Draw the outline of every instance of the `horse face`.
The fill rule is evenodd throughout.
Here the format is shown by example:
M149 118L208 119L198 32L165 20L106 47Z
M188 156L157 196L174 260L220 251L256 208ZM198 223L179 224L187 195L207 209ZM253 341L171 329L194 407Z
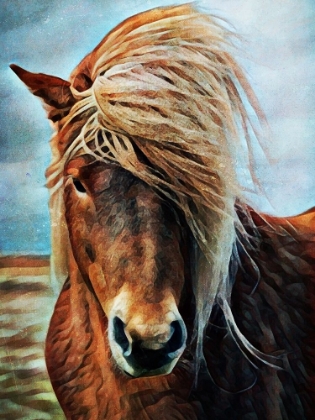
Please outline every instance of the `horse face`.
M93 291L108 320L108 339L112 354L118 366L125 372L134 377L156 375L170 373L184 350L187 334L185 325L178 309L185 282L185 265L186 229L182 226L176 213L155 191L128 172L115 164L91 161L91 157L85 156L70 161L65 169L64 197L66 210L66 217L74 257L84 279Z

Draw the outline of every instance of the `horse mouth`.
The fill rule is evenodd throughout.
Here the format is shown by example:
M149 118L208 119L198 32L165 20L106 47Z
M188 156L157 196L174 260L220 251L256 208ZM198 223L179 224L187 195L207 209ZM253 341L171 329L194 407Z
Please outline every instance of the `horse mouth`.
M149 377L162 376L167 375L171 373L178 360L179 359L176 359L171 361L171 362L156 369L136 368L130 365L124 367L122 370L125 375L131 379L134 379L144 377Z
M130 374L130 373L125 370L123 370L123 373L127 376L131 378L135 378L136 377Z
M137 345L134 345L133 351L127 356L120 352L117 355L117 349L112 349L117 366L126 376L130 378L149 377L166 375L172 372L173 369L177 363L184 350L185 346L181 349L171 353L165 348L158 350L150 350L141 348L141 344Z

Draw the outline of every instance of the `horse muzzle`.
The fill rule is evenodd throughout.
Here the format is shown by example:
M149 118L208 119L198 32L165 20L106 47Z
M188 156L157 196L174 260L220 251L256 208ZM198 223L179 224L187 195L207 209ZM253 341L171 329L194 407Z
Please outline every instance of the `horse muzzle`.
M156 324L136 324L131 321L127 323L123 322L121 318L117 316L111 317L109 325L109 340L113 356L120 369L132 377L164 375L170 373L185 349L187 336L187 331L184 323L179 313L173 316L173 321Z

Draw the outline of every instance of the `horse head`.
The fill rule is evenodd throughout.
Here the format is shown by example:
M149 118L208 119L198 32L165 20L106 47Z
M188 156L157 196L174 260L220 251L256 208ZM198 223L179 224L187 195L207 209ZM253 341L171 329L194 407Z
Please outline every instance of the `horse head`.
M65 217L74 261L87 285L96 297L107 319L108 325L108 338L113 358L122 371L134 377L149 375L167 374L171 371L185 349L187 334L186 326L178 309L182 298L185 282L189 281L189 269L187 269L187 227L182 216L156 191L116 163L97 160L89 154L83 154L72 158L65 164L63 174L63 198L65 209ZM14 70L36 95L41 95L46 104L52 104L54 94L58 100L66 98L65 103L60 103L61 110L76 103L66 81L50 76L31 73L12 65ZM46 87L38 93L37 85ZM53 117L56 122L56 110Z
M64 188L64 196L68 229L74 257L82 275L95 294L108 321L108 338L113 357L120 368L125 372L133 376L162 374L170 372L184 350L187 335L185 325L178 309L188 271L185 272L185 260L186 230L175 211L151 188L118 165L96 161L88 155L71 160L65 167Z

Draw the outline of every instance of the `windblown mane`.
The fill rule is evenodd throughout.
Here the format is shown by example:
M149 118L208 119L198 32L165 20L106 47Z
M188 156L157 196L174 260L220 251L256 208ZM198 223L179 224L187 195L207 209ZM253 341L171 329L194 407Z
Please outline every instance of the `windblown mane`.
M59 123L61 129L52 140L53 162L47 172L48 185L51 189L51 207L53 231L53 267L56 277L63 278L66 274L67 234L64 221L62 174L65 163L74 156L88 153L97 159L115 162L162 193L182 210L196 241L196 270L194 284L196 311L197 351L201 356L203 335L214 303L219 303L230 326L234 326L234 332L248 350L258 355L237 329L229 305L233 279L229 278L229 265L236 240L236 227L242 229L235 210L235 199L242 201L242 192L235 172L235 162L240 154L242 139L246 139L250 151L251 136L255 136L255 130L246 110L249 104L256 115L261 115L254 95L241 69L230 53L233 35L213 17L199 12L189 4L176 7L156 9L130 18L110 32L73 72L71 78L71 87L77 102Z

